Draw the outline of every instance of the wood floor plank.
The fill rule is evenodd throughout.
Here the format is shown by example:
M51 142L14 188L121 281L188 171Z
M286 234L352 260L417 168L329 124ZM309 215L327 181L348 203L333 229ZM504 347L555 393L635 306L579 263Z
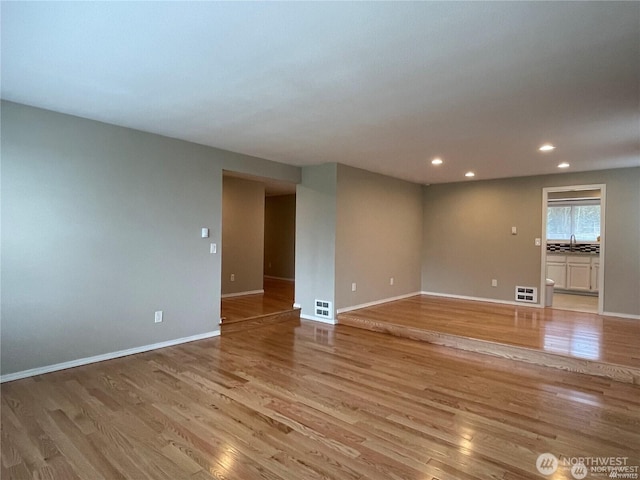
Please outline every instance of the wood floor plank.
M264 293L262 294L245 295L234 297L224 297L221 301L221 314L223 326L256 317L273 314L280 312L289 311L293 308L294 298L294 282L287 280L268 277L264 277L263 281Z
M341 480L508 479L531 480L541 478L534 465L539 453L550 452L561 458L576 456L627 456L631 465L640 465L640 386L546 368L352 328L293 320L223 336L1 385L1 473L3 478L102 479L288 480L309 479ZM572 478L564 466L557 478Z
M91 461L91 457L86 455L83 451L84 449L83 442L74 436L70 436L62 429L58 425L50 415L44 415L41 420L42 427L56 443L56 444L64 456L69 466L78 478L88 477L100 480L105 478L94 466L95 462Z
M637 345L640 340L640 321L602 316L591 313L495 304L422 295L342 313L337 317L340 324L449 347L560 369L613 379L617 381L640 384L640 353Z
M640 367L640 351L637 347L637 342L640 338L640 323L634 320L603 316L586 312L569 311L549 308L538 308L462 300L426 295L418 295L405 299L343 313L338 318L341 324L355 319L400 325L488 341L531 348L583 359L598 360L617 365Z

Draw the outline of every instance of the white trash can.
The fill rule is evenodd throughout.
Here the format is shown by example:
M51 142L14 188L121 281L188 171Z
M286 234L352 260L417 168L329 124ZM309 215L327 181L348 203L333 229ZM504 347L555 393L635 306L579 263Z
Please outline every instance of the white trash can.
M553 302L554 288L555 283L554 280L547 278L546 281L545 302L545 307L552 307Z

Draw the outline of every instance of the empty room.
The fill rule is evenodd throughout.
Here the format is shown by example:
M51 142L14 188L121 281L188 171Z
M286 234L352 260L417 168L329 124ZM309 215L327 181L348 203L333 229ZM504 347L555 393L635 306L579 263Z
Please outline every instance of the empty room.
M0 209L0 479L475 480L640 478L640 2L1 2Z

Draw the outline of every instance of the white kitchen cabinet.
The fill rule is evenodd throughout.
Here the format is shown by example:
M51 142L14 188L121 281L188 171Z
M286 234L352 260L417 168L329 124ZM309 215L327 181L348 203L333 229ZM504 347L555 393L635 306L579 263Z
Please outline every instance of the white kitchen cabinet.
M547 256L546 273L546 278L552 279L555 283L555 288L563 289L567 288L566 285L566 275L567 271L566 264L566 256L549 255L551 256Z
M591 276L590 289L593 293L599 291L599 258L593 258L591 266Z
M546 277L555 281L555 289L579 291L592 292L597 292L599 287L598 282L599 260L599 256L579 255L547 255L546 272Z
M590 291L591 271L591 265L582 263L580 264L575 264L567 263L567 290L586 291Z
M567 289L579 291L590 291L591 279L591 258L586 256L573 256L567 255Z

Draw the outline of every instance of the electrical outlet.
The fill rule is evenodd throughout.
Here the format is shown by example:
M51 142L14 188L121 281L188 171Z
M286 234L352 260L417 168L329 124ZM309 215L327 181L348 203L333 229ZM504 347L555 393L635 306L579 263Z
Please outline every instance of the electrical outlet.
M357 286L355 282L353 282L351 286L352 293L353 291L354 293L357 289Z
M390 277L389 284L389 285L393 286L391 285L394 285L394 277Z
M213 254L217 253L217 247L216 243L211 243L210 246L210 253Z
M230 281L233 282L235 281L235 274L232 273L230 276Z
M163 311L156 311L155 314L154 319L154 323L161 323L163 320Z
M492 279L491 281L491 285L492 287L496 287L498 286L498 282L497 279Z

